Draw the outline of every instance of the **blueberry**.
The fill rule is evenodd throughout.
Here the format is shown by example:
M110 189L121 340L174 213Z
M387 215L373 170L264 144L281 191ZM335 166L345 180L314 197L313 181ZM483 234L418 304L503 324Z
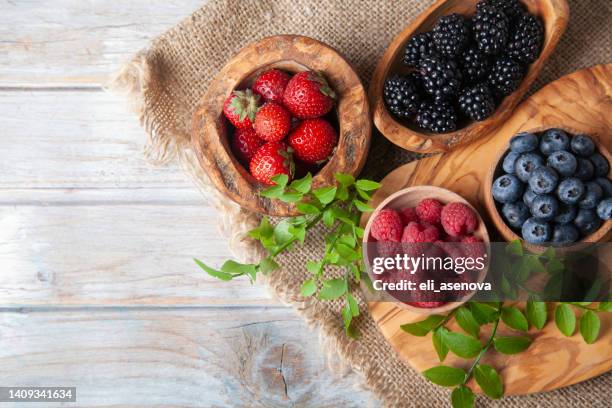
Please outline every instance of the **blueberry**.
M549 167L544 166L538 168L532 172L531 176L529 179L529 184L533 192L537 194L546 194L554 191L557 186L559 181L559 177L555 170Z
M518 178L513 175L506 174L494 180L492 191L493 196L496 201L503 203L511 203L517 201L522 196L524 187Z
M591 209L579 209L578 213L574 221L574 225L578 228L582 235L588 235L596 231L601 225L602 221L597 215L595 211Z
M571 244L575 242L579 239L579 233L575 226L571 224L555 224L553 228L553 235L552 242L562 246Z
M523 153L532 151L536 149L538 145L538 138L535 134L526 132L521 132L510 139L509 145L511 150L518 153Z
M602 200L597 207L597 216L603 220L608 220L612 219L612 198L607 198L603 200Z
M551 153L547 159L547 165L555 170L562 176L566 176L566 177L574 175L577 167L577 161L576 157L572 154L568 152L563 150L559 150Z
M609 164L605 157L604 157L599 153L595 153L589 157L590 162L594 165L594 173L596 177L607 177L610 169Z
M537 219L532 217L526 220L522 227L522 235L525 240L530 243L535 244L541 244L546 242L550 240L552 235L552 229L549 223L545 221Z
M595 152L595 146L591 138L583 134L579 134L574 136L571 140L570 144L571 146L571 150L578 155L583 157L587 157L591 155Z
M505 157L502 166L504 171L509 174L514 174L515 172L515 163L517 159L520 155L521 153L510 151L509 151Z
M556 217L554 219L555 223L564 224L572 222L575 218L577 213L577 208L573 205L568 205L560 202Z
M561 181L557 189L557 195L560 201L564 203L572 205L576 204L580 201L584 194L586 189L583 182L576 178L568 178Z
M592 180L594 173L594 167L591 161L587 159L583 158L578 158L577 160L578 164L574 177L584 181Z
M603 191L604 195L604 197L608 197L612 196L612 183L609 179L601 177L595 179L595 182L600 185Z
M539 195L534 199L530 209L533 216L539 219L546 221L550 221L555 218L558 212L559 205L557 199L550 195L546 194L544 195Z
M526 186L523 198L523 202L530 208L533 201L537 196L538 195L534 193L529 186L529 185Z
M560 129L548 129L544 134L541 139L540 146L540 150L543 154L547 156L556 151L563 150L568 150L570 143L570 139L566 132Z
M502 212L507 222L511 227L516 228L521 228L523 224L531 215L529 209L522 201L518 201L514 203L508 203L504 204L502 208Z
M544 165L544 161L542 157L538 154L534 153L525 153L520 155L516 161L515 166L515 173L518 178L523 182L527 183L533 171L540 167Z
M586 182L585 185L585 193L583 197L578 204L579 208L586 209L592 209L596 208L600 201L603 195L603 191L597 183L593 182Z

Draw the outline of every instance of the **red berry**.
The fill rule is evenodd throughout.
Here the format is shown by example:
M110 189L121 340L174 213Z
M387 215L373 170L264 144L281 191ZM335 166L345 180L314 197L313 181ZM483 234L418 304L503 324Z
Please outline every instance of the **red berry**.
M407 243L433 243L437 241L439 237L439 230L433 225L416 222L410 222L404 229L402 236L401 241Z
M288 83L283 96L283 103L291 112L296 117L303 119L320 117L330 112L336 99L336 95L322 75L316 72L310 71L305 71L294 75Z
M410 223L410 222L414 222L418 221L418 217L414 208L410 207L408 207L401 210L400 211L400 216L404 225L406 225Z
M289 131L291 124L291 117L289 113L282 105L273 102L269 102L260 108L255 116L254 128L260 138L270 142L280 141L286 136Z
M399 215L395 210L389 209L385 209L380 211L374 220L371 227L371 235L378 241L399 242L401 237L402 229L402 223Z
M415 210L417 215L421 221L432 224L440 225L440 218L443 206L441 202L435 199L431 198L427 198L419 202Z
M291 78L290 75L282 71L275 69L271 69L260 74L253 84L252 88L255 93L260 95L267 101L282 103L284 91Z
M239 159L245 163L249 163L255 153L265 142L265 141L258 137L254 129L250 128L243 129L236 129L232 143L232 147L234 152Z
M461 242L471 244L484 242L482 240L472 235L470 235L462 238Z
M259 105L259 95L254 95L250 89L245 90L235 90L230 94L224 103L223 110L225 117L237 128L248 128L252 127Z
M301 122L291 133L288 138L288 142L294 152L296 158L306 163L317 164L327 161L332 154L337 143L338 137L333 127L325 119L308 119Z
M268 142L261 147L255 154L251 160L250 165L250 171L254 178L262 183L270 185L275 183L270 179L277 174L287 174L291 180L294 170L294 165L291 155L287 150L285 143L275 142Z
M446 233L451 236L456 236L465 235L473 232L478 226L478 219L476 214L470 207L462 203L456 202L454 203L450 203L444 206L441 215L441 223Z
M480 257L484 257L486 253L486 249L484 245L482 240L472 235L463 238L461 242L464 249L466 256L475 259Z

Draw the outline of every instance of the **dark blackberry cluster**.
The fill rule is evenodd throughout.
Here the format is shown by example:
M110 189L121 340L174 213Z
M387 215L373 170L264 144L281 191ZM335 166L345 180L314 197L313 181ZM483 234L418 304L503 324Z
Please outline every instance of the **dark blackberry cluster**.
M389 111L399 118L408 121L413 121L425 130L438 133L452 131L471 120L482 121L492 115L503 98L516 90L522 81L530 63L534 62L540 54L544 38L543 26L537 17L528 13L519 0L481 0L476 7L475 15L471 18L457 14L451 14L440 18L430 32L422 32L411 37L406 44L403 59L404 64L409 67L409 74L401 76L393 75L386 80L384 88L384 99Z

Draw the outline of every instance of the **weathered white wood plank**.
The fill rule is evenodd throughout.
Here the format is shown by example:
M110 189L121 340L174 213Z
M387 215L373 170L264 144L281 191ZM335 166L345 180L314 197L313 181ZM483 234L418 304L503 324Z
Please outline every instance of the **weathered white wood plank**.
M99 91L59 92L45 91L25 92L21 91L0 91L0 122L2 126L0 141L0 188L52 188L171 187L193 187L193 182L175 165L156 167L145 160L143 154L145 135L135 116L128 111L125 103L118 96Z
M170 310L70 311L0 313L0 334L2 341L0 352L0 381L1 385L58 386L77 386L77 406L98 407L124 406L143 407L165 406L188 407L354 407L378 406L370 392L354 388L358 375L335 376L328 370L318 342L300 318L288 309L271 308L243 309L214 309ZM47 407L60 405L42 404Z
M99 86L105 82L109 74L113 72L132 55L147 44L151 39L179 22L205 2L201 0L164 1L160 0L134 0L121 2L100 0L58 0L50 1L40 0L28 1L16 0L0 2L0 86L72 86L76 85Z

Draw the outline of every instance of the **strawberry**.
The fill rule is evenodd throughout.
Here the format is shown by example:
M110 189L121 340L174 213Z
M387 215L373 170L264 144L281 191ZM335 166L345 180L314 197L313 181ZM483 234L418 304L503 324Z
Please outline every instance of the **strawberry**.
M285 137L289 131L291 126L291 116L287 110L281 105L274 102L267 102L264 106L260 108L255 116L254 128L260 138L270 142L279 141Z
M266 142L258 137L254 129L250 128L246 128L244 129L236 129L232 143L232 148L237 157L242 161L248 164L256 151Z
M294 152L296 158L306 163L315 164L319 164L329 159L333 152L338 140L337 134L332 126L325 119L306 119L299 124L290 134L288 138L288 142Z
M305 71L294 75L286 86L283 98L284 104L294 116L301 119L314 118L322 116L328 113L333 107L336 95L322 75L316 72L310 71Z
M271 69L260 74L253 84L252 88L255 93L260 95L267 101L282 103L283 95L286 87L291 78L287 73L276 69Z
M237 128L247 128L252 127L259 104L259 95L254 95L250 89L245 90L234 90L229 96L224 103L223 110L225 117Z
M270 185L275 183L270 179L277 174L287 174L291 180L294 170L294 164L290 153L284 143L278 142L269 142L260 147L251 160L250 165L250 171L254 178L262 183Z

